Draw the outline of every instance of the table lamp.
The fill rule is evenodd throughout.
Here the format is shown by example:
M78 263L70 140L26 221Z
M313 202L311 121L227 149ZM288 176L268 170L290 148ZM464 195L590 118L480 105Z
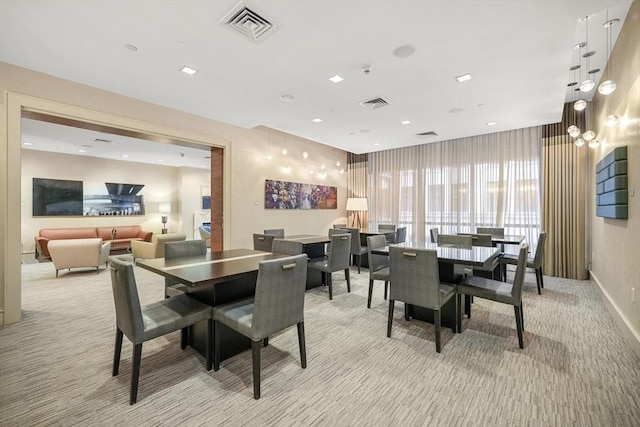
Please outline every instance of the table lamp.
M367 198L347 198L346 210L349 211L355 212L354 223L353 225L358 228L362 227L360 216L360 211L368 211Z
M162 230L162 234L167 234L168 230L167 230L166 226L168 219L168 215L171 211L171 204L169 203L159 203L158 208L161 213L161 219L163 226Z

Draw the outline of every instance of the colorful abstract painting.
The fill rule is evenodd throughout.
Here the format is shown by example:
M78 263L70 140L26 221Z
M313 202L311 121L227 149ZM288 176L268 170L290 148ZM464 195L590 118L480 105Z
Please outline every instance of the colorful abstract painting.
M337 187L311 184L296 183L285 181L265 180L265 209L301 209L305 210L316 209L337 209Z

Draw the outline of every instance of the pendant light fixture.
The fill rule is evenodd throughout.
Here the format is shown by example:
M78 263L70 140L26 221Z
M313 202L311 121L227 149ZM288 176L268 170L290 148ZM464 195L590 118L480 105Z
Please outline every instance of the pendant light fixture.
M604 125L607 127L612 127L616 126L619 120L619 118L617 115L611 114L613 115L608 115L605 119Z
M610 79L611 73L612 64L611 51L611 28L620 21L617 19L608 20L608 9L606 15L607 21L603 25L607 34L606 40L607 46L607 58L609 62L607 69L607 75L610 78L600 84L598 88L598 92L603 95L608 95L614 92L617 86L614 80Z
M573 107L574 105L574 110L578 111L582 111L587 107L587 103L584 99L579 99L573 103ZM571 86L577 85L577 82L575 74L576 70L580 69L580 78L581 76L581 64L577 64L569 68L574 71L574 82L571 83ZM582 41L574 47L579 50L587 44ZM575 98L575 93L577 89L572 88L573 92L572 100ZM579 53L579 59L580 57L580 51Z
M286 156L288 152L287 148L286 147L286 135L283 135L283 147L281 151L282 155Z
M575 138L576 137L580 135L581 131L577 126L573 125L572 125L568 127L567 131L570 136Z
M268 141L268 153L266 157L269 161L270 160L272 159L271 150L271 128L269 128Z
M581 56L586 58L587 69L589 69L589 57L594 55L596 51L588 51L589 47L588 42L588 21L590 18L589 14L584 18L586 33L586 41L585 46L587 47L587 51ZM580 85L580 91L585 92L589 92L594 89L595 85L596 85L594 81L587 77Z

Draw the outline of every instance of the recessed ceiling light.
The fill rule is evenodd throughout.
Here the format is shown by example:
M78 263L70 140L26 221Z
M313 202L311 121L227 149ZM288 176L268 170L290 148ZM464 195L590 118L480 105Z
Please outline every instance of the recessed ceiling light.
M323 121L323 120L319 118L315 118L311 120L314 121L312 122L319 123Z
M187 66L184 66L181 70L182 72L187 74L190 75L194 75L199 71Z
M124 47L128 50L135 52L139 50L138 49L135 45L129 44L125 44Z
M413 46L409 45L404 45L399 47L394 50L394 56L402 58L410 56L414 53L415 53L415 49Z
M156 160L161 163L165 161L161 159L158 159L160 160Z
M124 158L128 158L129 156L125 154L123 154L122 157Z
M86 153L86 150L82 149L79 149L78 152L81 153Z
M378 146L382 145L378 142L377 142L372 145L376 146Z
M335 75L331 77L330 76L329 80L335 83L336 83L340 82L344 80L340 75Z
M462 108L454 108L449 111L451 113L460 113L464 111L464 109Z
M280 96L280 100L284 102L293 102L296 100L295 96L287 94L285 94Z
M30 142L23 142L23 145L27 146L31 146L34 145Z
M411 121L407 120L405 120L401 122L401 124L406 125L411 123Z
M497 124L497 122L493 121L487 123L488 126L492 126Z
M455 77L455 78L458 82L462 82L467 81L471 79L471 74L469 73L462 75Z
M205 165L200 165L201 168L205 168Z
M360 132L363 133L367 133L371 131L368 129L361 129Z

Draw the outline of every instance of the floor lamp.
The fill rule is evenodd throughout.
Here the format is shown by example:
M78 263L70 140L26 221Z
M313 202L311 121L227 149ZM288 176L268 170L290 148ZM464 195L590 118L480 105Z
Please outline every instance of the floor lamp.
M367 198L347 198L346 210L348 211L355 212L355 216L353 226L360 228L362 227L360 215L360 211L368 211Z

